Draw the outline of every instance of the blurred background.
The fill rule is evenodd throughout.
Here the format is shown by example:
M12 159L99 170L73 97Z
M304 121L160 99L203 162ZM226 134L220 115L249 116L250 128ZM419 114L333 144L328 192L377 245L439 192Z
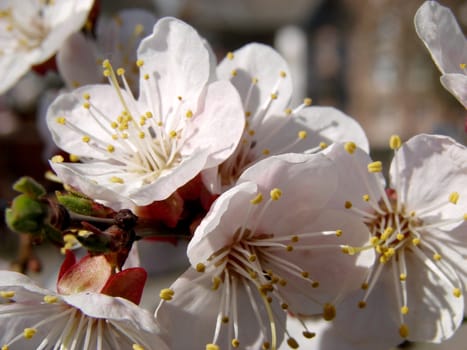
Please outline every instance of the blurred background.
M398 134L405 140L418 133L436 133L448 135L465 144L467 140L465 125L466 111L439 83L440 74L426 49L415 33L413 18L423 0L181 0L100 0L101 12L111 15L124 8L144 8L154 12L159 17L168 15L177 17L193 25L212 45L220 61L226 53L253 41L265 43L275 47L290 64L295 86L295 101L291 104L299 104L304 97L311 97L315 105L335 106L359 121L367 133L374 157L387 159L387 143L391 134ZM31 72L7 93L0 97L0 204L3 210L14 195L10 185L20 176L29 175L41 181L47 168L47 146L50 142L44 123L37 119L38 113L44 106L44 98L48 89L62 86L59 77L52 72L42 75ZM7 257L15 253L18 238L0 226L0 256ZM465 33L467 25L467 2L460 0L442 0L442 4L452 9ZM449 345L444 349L461 349L456 345Z

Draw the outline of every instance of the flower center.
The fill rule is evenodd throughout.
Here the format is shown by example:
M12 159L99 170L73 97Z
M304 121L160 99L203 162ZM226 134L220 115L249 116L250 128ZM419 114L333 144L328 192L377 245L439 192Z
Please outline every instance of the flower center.
M83 107L100 128L101 136L94 135L84 130L78 125L69 121L65 116L56 117L56 122L70 129L81 137L82 142L101 154L105 155L106 160L112 162L114 166L121 167L121 172L137 174L143 184L152 183L167 171L177 166L182 160L181 150L188 136L183 127L194 114L190 109L186 110L184 118L180 117L184 103L183 98L179 97L177 106L170 111L170 115L163 118L155 116L151 110L142 111L132 94L125 77L125 72L121 67L115 72L108 61L103 61L104 76L108 77L110 84L114 89L123 111L115 118L106 114L93 102L90 94L84 92L83 99ZM125 179L119 176L109 175L108 181L119 184L125 183ZM121 89L117 77L121 79L125 89ZM142 66L144 62L138 61L137 66Z
M0 310L1 317L24 318L23 325L33 319L40 321L27 327L20 333L14 336L2 346L0 350L10 350L15 343L18 349L25 347L24 340L29 341L38 337L42 338L37 349L53 348L80 349L101 349L105 347L116 348L123 348L137 350L143 350L149 346L137 333L121 326L112 320L100 319L87 316L80 310L63 302L60 297L53 295L45 295L42 301L29 301L24 303L15 301L15 291L1 291L0 296L7 300L7 304L16 306Z
M1 52L18 51L28 51L38 47L43 41L48 34L49 29L43 19L43 13L46 6L52 6L52 3L46 2L46 3L37 5L36 12L33 16L23 14L20 8L16 9L8 8L0 12L0 21L5 22L6 33L5 35L9 42L3 46Z

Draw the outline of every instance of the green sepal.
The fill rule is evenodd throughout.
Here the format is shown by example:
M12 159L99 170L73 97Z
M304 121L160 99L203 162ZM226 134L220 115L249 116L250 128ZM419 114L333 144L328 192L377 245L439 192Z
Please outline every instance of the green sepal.
M77 196L73 194L63 194L59 192L56 192L56 197L59 203L69 210L79 214L88 216L92 215L93 202L89 199L82 197Z
M41 231L46 212L42 205L36 200L25 194L21 194L14 199L10 207L5 212L5 220L10 229L16 232L24 233L39 234Z
M77 235L76 237L81 244L89 251L95 253L105 253L111 250L112 240L110 236L103 233L98 233L90 232L90 235Z
M27 195L33 198L38 198L45 195L46 191L44 187L32 178L27 176L24 176L17 180L13 185L13 189L17 191Z
M61 232L50 225L46 224L42 226L42 228L45 235L51 242L60 246L64 246L63 236Z

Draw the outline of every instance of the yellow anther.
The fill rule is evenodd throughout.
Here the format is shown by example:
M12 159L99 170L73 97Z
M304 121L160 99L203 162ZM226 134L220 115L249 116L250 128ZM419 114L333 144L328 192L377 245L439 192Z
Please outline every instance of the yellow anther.
M303 331L302 334L305 338L310 339L311 339L316 336L316 333L307 331Z
M420 238L415 238L413 239L412 240L412 244L415 246L419 245L421 242Z
M9 299L13 298L15 295L15 291L0 291L0 295L2 298Z
M86 143L89 143L90 141L90 137L86 135L82 137L82 141Z
M201 273L205 271L206 266L202 263L198 263L196 266L197 273L198 272L200 272Z
M137 36L141 35L144 31L144 26L141 24L136 24L134 30L134 35Z
M365 308L367 304L366 303L366 302L362 300L363 301L359 301L358 303L358 307L361 309Z
M320 142L319 147L322 149L324 149L328 147L328 144L324 142Z
M353 142L347 142L344 144L344 148L349 154L353 154L357 148L357 145Z
M386 227L386 228L381 236L381 240L385 241L386 240L390 237L394 230L392 227Z
M139 344L133 344L132 347L133 350L145 350L144 347Z
M370 238L370 244L375 247L377 246L379 241L378 237L373 236L373 237Z
M212 285L211 289L213 290L217 290L219 287L221 282L222 282L220 278L216 276L212 279Z
M37 332L38 331L34 328L25 328L23 332L23 335L25 339L32 339L32 338Z
M59 300L57 296L53 295L45 295L43 299L45 303L49 304L53 304L57 302Z
M140 139L144 139L145 137L145 132L141 131L142 132L139 132L138 136Z
M176 138L177 136L177 132L174 130L173 130L169 132L169 136L172 138Z
M80 158L75 154L70 154L69 159L70 157L70 162L77 163L75 162L79 162Z
M114 122L110 122L112 123L110 124L113 129L116 129L118 127L118 123L116 121L112 121Z
M324 320L329 321L333 320L334 319L336 315L336 311L335 306L329 303L326 303L323 307L323 316Z
M280 71L279 75L281 76L279 77L285 78L287 75L285 71Z
M120 177L114 176L113 175L110 179L110 182L115 183L123 184L124 183L124 179Z
M467 65L466 63L462 63L459 65L461 69L465 69Z
M346 201L344 206L345 206L346 209L348 209L352 208L353 204L352 206L352 202L348 201Z
M206 344L206 350L220 350L220 347L218 345L214 344Z
M103 72L103 76L106 77L110 77L111 73L112 72L108 69L104 69Z
M232 52L228 52L226 56L227 58L227 59L231 60L234 59L234 53Z
M363 290L367 290L369 286L368 283L364 282L363 284L362 282L361 289Z
M83 106L85 109L90 109L91 106L89 102L85 102L84 101Z
M403 338L407 338L409 335L409 330L407 325L406 324L402 324L399 329L399 335Z
M251 200L250 201L251 204L258 204L262 202L263 198L262 194L260 193L259 193Z
M61 155L56 155L52 157L51 160L54 163L60 163L64 162L64 157Z
M355 255L356 251L355 248L347 245L345 245L341 247L341 251L345 254L351 255Z
M57 117L56 120L57 123L63 125L65 125L66 121L66 118L64 117Z
M400 148L402 143L401 138L397 135L393 135L390 137L389 144L389 145L392 150L396 150Z
M406 281L407 277L407 275L403 273L401 273L399 277L400 281Z
M306 106L311 106L312 102L312 99L310 98L306 98L303 100L303 104Z
M257 260L257 256L254 254L253 254L249 256L248 259L250 262L255 262Z
M232 338L231 344L233 348L238 348L240 344L239 340L235 338L233 340Z
M140 59L139 58L136 62L136 66L140 68L141 67L144 65L144 60Z
M376 161L369 164L368 165L368 170L370 173L374 173L381 172L382 170L382 162L380 161Z
M231 71L231 76L234 77L237 75L237 70L235 69Z
M453 204L457 204L457 203L459 199L459 197L460 197L458 192L452 192L449 196L449 202L451 202Z
M301 139L305 139L307 136L307 132L304 130L302 130L298 132L298 138Z
M109 60L107 59L105 59L102 63L102 67L107 69L111 68L111 65Z
M186 113L186 118L192 118L193 117L193 113L192 110L188 110Z
M1 349L2 350L9 350L9 346L7 345L3 345Z
M150 77L148 73L145 73L143 76L144 80L149 80Z
M370 200L370 196L367 194L366 194L362 196L362 199L366 202L368 202Z
M270 150L266 148L267 149L263 149L262 154L265 155L269 155L270 154Z
M115 147L112 145L108 145L107 147L107 151L111 153L113 153L115 151Z
M404 234L400 233L398 233L396 237L397 239L397 240L401 241L405 238Z
M279 188L275 188L270 191L270 195L271 199L275 201L280 199L281 195L282 197L282 192Z
M274 100L278 98L278 94L276 93L271 93L270 97L273 101Z
M252 82L253 85L256 85L258 82L259 81L257 77L253 77L251 82Z
M463 219L466 220L467 220L467 213L463 214Z
M299 347L299 345L297 341L293 338L288 338L287 341L288 346L292 349L298 349Z
M250 111L246 111L245 113L245 117L247 117L247 118L251 116L251 112Z
M255 130L251 129L249 131L248 129L248 133L250 136L254 136L255 134Z
M402 305L400 312L401 310L401 314L406 315L408 314L409 310L409 308L408 307L404 305L403 307Z
M291 108L288 108L284 110L285 115L287 116L291 115L293 111L292 110Z
M91 97L89 93L85 93L84 92L83 97L85 100L90 100Z
M162 300L168 301L172 300L174 295L174 291L172 289L168 288L165 288L161 290L159 295Z
M462 293L460 289L458 288L454 288L453 291L453 295L458 298L461 297Z
M340 229L339 229L335 231L335 235L338 237L342 236L343 231Z
M435 261L439 261L443 258L442 257L439 253L435 253L433 256L433 258Z
M384 264L388 262L388 257L384 255L383 255L379 257L379 262L382 264Z

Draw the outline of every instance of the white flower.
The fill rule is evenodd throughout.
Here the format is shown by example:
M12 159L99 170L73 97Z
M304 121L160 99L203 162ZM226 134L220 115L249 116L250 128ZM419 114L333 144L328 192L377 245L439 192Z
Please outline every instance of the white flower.
M139 70L135 64L137 48L141 40L152 32L153 27L156 22L156 17L148 11L140 9L124 9L111 18L99 17L95 30L96 38L92 39L79 32L75 33L68 38L58 52L56 57L57 65L60 74L69 88L90 84L104 83L106 79L102 74L100 67L96 62L101 62L110 57L114 66L124 68L126 73L125 77L134 93L138 92Z
M219 170L215 169L215 174L207 172L203 174L207 185L213 192L218 193L232 185L247 167L268 156L291 152L297 153L318 151L335 141L348 141L352 140L364 149L368 149L368 142L364 132L356 121L334 108L328 107L317 107L311 106L311 99L307 98L301 105L295 108L290 108L290 102L292 94L292 83L289 68L284 59L272 48L263 44L253 43L245 46L234 52L230 52L217 68L218 76L223 79L229 79L237 89L241 97L245 112L246 125L242 139L233 155L220 165Z
M415 16L415 27L418 35L428 49L432 57L442 74L441 79L442 85L462 103L467 109L467 41L452 12L450 9L441 5L436 1L426 1L418 10Z
M0 296L6 303L0 305L0 326L2 330L0 337L0 343L2 350L25 349L101 349L127 349L132 350L169 349L159 337L160 330L149 313L126 299L90 292L86 292L69 295L60 295L39 287L28 277L15 272L5 271L0 271Z
M352 257L341 252L343 242L365 242L368 238L364 225L350 216L334 218L336 212L323 209L336 187L336 174L333 164L322 155L285 154L268 158L255 164L243 173L238 184L222 194L214 203L210 211L195 231L187 252L192 267L169 288L161 291L162 302L156 312L156 318L169 333L168 345L175 349L227 349L231 347L243 349L276 349L284 336L286 310L298 314L319 314L329 321L335 317L335 306L348 291L359 287L359 280L375 256L371 253ZM287 342L294 348L303 341L287 337ZM311 338L314 334L304 327L304 337Z
M0 29L2 33L0 40L0 73L2 77L0 85L0 94L10 88L34 65L44 62L56 53L68 36L77 31L83 26L93 4L93 0L62 0L58 1L48 0L26 0L22 1L2 0L0 4Z
M467 278L465 266L467 251L467 149L448 137L422 134L414 137L401 146L401 140L396 136L391 137L390 146L396 152L390 168L390 187L385 189L381 162L373 162L366 153L349 144L333 146L326 150L330 158L336 161L339 175L339 186L335 205L361 219L371 233L370 241L362 247L349 246L345 250L350 254L356 254L360 251L374 250L378 258L362 282L362 290L352 296L351 302L346 303L347 311L338 314L337 321L350 337L364 339L394 337L394 346L404 340L440 342L450 337L460 325L464 312L464 296ZM357 304L361 311L357 314Z
M140 95L138 99L134 98L128 86L123 69L114 70L108 61L104 61L104 74L109 77L110 85L91 85L80 88L71 93L60 96L48 110L47 121L54 140L60 148L81 158L82 163L52 163L52 167L64 182L77 188L94 199L104 201L114 209L129 208L146 205L155 201L164 200L204 169L216 166L233 153L243 131L244 121L237 116L242 114L242 104L235 89L228 81L212 82L213 74L211 54L204 41L191 26L172 18L166 18L157 22L152 35L144 39L139 46L136 64L140 69ZM124 89L120 88L118 78L123 82Z

